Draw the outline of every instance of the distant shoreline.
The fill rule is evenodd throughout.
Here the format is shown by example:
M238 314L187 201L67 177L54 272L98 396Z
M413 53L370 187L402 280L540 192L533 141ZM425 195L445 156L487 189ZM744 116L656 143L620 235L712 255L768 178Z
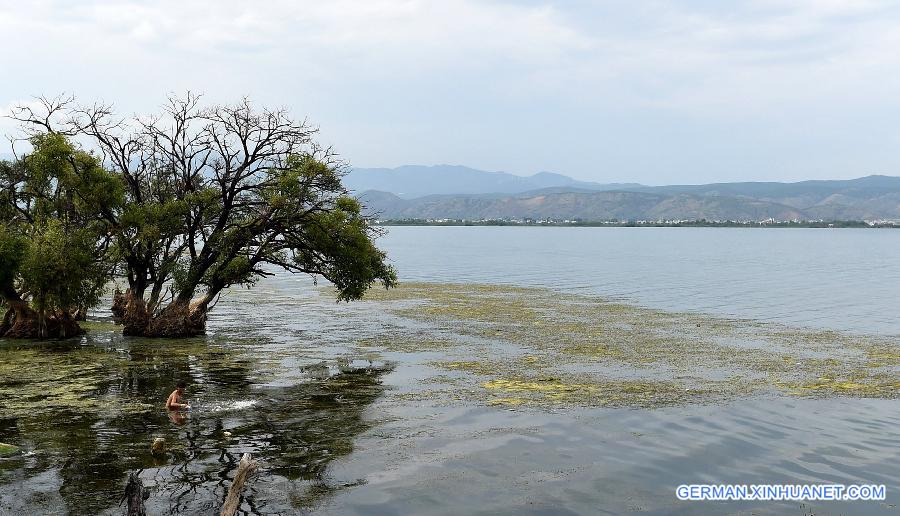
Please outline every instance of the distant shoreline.
M829 229L852 228L879 229L889 229L900 228L900 223L896 222L836 221L775 221L751 222L729 221L674 221L670 222L630 221L623 222L619 221L528 221L502 220L485 220L473 221L462 219L442 220L403 219L401 220L377 220L372 223L377 226L446 226L450 227L481 226L544 227L679 227L744 228L812 228Z

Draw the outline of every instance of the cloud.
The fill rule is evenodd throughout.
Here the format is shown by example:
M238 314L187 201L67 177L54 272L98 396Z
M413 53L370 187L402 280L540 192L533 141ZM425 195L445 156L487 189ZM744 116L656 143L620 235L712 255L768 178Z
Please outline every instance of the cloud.
M164 0L156 2L116 2L100 1L71 4L67 2L43 2L36 5L12 4L1 21L5 29L15 33L34 32L52 36L58 41L77 34L83 35L75 45L82 46L101 41L105 52L116 54L126 53L139 47L148 52L174 50L195 54L213 54L243 45L269 52L299 51L314 55L364 52L389 56L430 54L436 57L475 57L500 53L512 59L538 60L558 57L570 50L587 44L586 38L562 23L554 8L465 0L427 1L405 0L372 0L365 2L338 0L329 2L283 1L253 3L231 0L196 2Z
M0 42L12 51L5 66L11 79L0 82L0 105L32 95L72 91L83 98L113 100L126 112L153 110L168 91L205 90L214 101L248 94L262 102L289 105L322 125L323 135L363 165L396 165L411 161L454 162L528 172L550 168L588 177L598 169L625 167L614 179L632 179L670 169L715 171L691 146L702 144L710 156L724 160L751 141L771 147L758 152L758 162L734 167L747 175L764 166L781 174L789 147L823 146L835 149L791 161L798 175L821 172L823 162L834 173L854 160L885 172L899 163L887 153L897 131L891 115L900 111L900 5L874 0L596 2L592 0L546 1L443 0L293 1L240 2L235 0L130 2L103 0L76 2L46 0L38 2L6 2L0 13ZM840 136L849 127L866 130L865 142ZM640 166L629 165L628 153L640 153ZM648 143L656 146L658 157L645 155ZM597 149L597 135L611 143ZM830 152L841 153L838 160L822 157ZM527 143L540 138L544 147Z

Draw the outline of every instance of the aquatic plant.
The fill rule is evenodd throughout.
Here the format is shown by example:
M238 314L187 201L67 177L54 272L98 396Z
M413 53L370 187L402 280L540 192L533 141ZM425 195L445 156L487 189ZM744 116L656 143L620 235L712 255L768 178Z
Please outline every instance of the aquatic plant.
M435 389L433 398L480 399L489 404L517 406L529 404L577 404L615 406L656 406L690 402L709 402L757 393L784 392L789 394L894 397L898 395L897 383L886 379L899 362L900 346L896 338L846 334L834 331L808 330L755 321L655 310L595 297L565 294L545 289L495 285L405 283L389 291L374 291L365 298L384 305L394 314L426 324L413 334L399 334L384 343L385 348L409 351L438 350L447 357L427 364L470 376L483 392L458 390L451 397L445 389ZM818 384L816 378L848 376L848 380ZM431 345L440 333L440 346Z
M6 457L14 454L19 452L19 447L10 444L0 443L0 457Z

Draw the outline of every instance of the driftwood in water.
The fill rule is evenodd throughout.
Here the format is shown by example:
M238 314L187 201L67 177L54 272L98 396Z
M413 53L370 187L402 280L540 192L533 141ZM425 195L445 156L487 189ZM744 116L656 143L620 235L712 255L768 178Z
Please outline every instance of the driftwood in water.
M125 495L127 503L127 516L146 516L146 511L144 506L144 502L149 496L149 490L143 487L142 481L138 477L133 471L129 476L125 489Z
M233 516L239 507L242 492L247 478L257 467L257 462L253 460L249 453L245 453L239 462L238 468L231 486L228 492L220 514L223 516Z

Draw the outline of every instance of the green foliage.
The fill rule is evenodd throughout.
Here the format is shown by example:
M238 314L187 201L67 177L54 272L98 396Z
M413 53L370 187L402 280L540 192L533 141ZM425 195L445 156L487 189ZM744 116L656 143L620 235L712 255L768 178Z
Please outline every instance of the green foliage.
M246 285L252 285L258 276L254 272L253 267L248 257L244 256L238 256L223 261L212 268L216 277L207 276L204 281L205 284Z
M96 288L97 283L105 281L104 270L95 259L93 253L97 235L88 229L66 227L59 219L51 219L47 223L34 227L27 244L27 248L20 266L21 284L23 289L31 294L35 309L51 311L67 310L80 306L94 306L99 300L99 293Z
M0 161L0 189L0 221L6 223L10 223L16 220L21 214L16 210L15 205L17 198L17 189L19 184L24 176L21 164L7 161Z
M0 282L4 299L13 296L27 300L39 312L70 312L97 304L103 286L108 281L112 258L106 251L107 226L102 223L102 215L118 208L124 199L124 188L120 178L103 169L95 157L78 149L64 136L54 133L44 133L31 137L32 152L16 163L4 163L0 168L0 211L5 217L0 229Z
M28 247L28 242L23 236L13 231L6 225L0 225L0 285L8 285L13 283L16 274L20 268Z
M184 200L170 200L163 202L150 201L146 202L130 202L125 205L119 221L119 231L125 231L134 230L128 236L131 242L138 242L152 247L160 240L166 236L180 233L189 208L188 202Z
M78 169L78 173L70 174L66 185L77 193L75 197L76 208L82 215L96 215L104 210L111 210L123 204L124 200L124 186L120 177L104 169L94 157L81 151L74 155L75 162L74 166Z
M396 274L392 267L385 263L386 258L384 253L376 248L371 239L371 230L366 220L360 216L360 205L357 200L347 196L341 196L336 201L333 209L312 215L307 223L304 237L291 243L295 263L305 270L317 270L332 282L338 290L340 300L351 300L361 298L372 282L380 280L385 287L392 287L396 282Z
M373 282L380 282L388 288L396 282L396 273L386 262L386 256L372 243L376 232L362 215L359 201L347 195L341 183L341 175L338 168L310 154L288 155L286 167L270 167L265 170L264 179L255 185L244 185L241 199L245 204L230 211L226 228L220 234L212 233L205 244L215 245L214 262L195 282L211 291L230 285L251 285L261 276L266 274L263 264L273 264L291 271L321 275L336 285L339 300L359 299ZM192 276L189 267L177 273L175 280L179 288L189 288Z
M114 271L127 277L131 294L146 301L145 314L131 319L137 327L125 329L132 334L144 334L152 325L149 318L162 316L170 292L179 307L192 300L191 310L204 311L215 296L231 285L250 285L276 267L325 277L337 286L339 300L358 299L373 282L393 286L397 276L373 241L377 233L362 215L360 203L347 194L341 183L342 165L310 139L314 130L289 118L284 111L255 110L247 101L229 106L200 107L196 96L183 99L171 99L162 116L142 119L133 125L114 120L105 108L73 110L72 117L82 119L68 127L68 132L90 141L109 158L113 168L105 169L94 155L81 151L61 133L43 132L32 136L33 151L21 164L0 166L0 181L9 186L0 195L0 211L10 217L9 231L23 238L0 241L0 262L9 263L21 290L29 292L40 306L58 309L96 302L99 287L111 278ZM178 332L179 324L163 325Z
M103 169L98 159L88 153L78 150L65 136L55 133L44 133L29 138L34 150L20 162L25 172L15 179L23 182L18 201L27 201L29 214L35 220L50 218L67 218L74 222L89 222L103 212L121 204L124 199L124 189L121 179L114 174ZM14 190L9 189L7 196Z

